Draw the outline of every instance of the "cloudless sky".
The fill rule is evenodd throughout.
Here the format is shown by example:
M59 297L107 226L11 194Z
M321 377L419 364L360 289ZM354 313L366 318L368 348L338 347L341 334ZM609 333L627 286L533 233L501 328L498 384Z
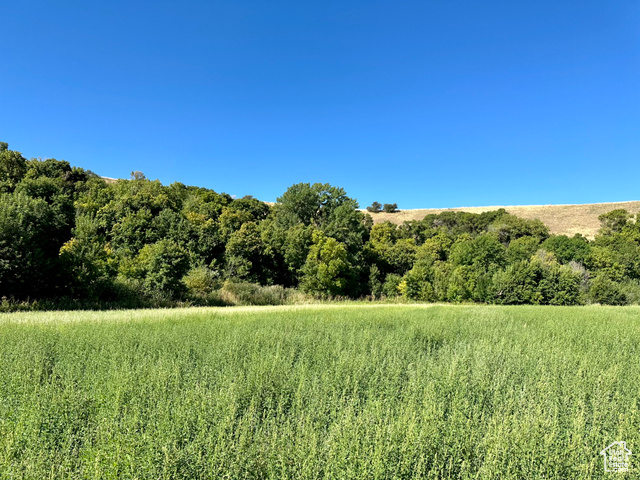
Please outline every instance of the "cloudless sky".
M274 0L184 1L20 1L1 4L2 36L0 43L0 140L29 157L60 158L105 176L127 178L133 169L168 184L177 181L240 196L248 194L272 202L293 183L326 182L342 187L364 207L374 201L397 203L402 208L571 203L640 200L640 3L635 0L549 0L285 1Z

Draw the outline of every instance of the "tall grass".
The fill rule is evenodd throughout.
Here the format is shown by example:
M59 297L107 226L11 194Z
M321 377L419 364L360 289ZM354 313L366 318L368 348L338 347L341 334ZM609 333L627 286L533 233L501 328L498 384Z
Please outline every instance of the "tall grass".
M317 306L285 307L88 312L18 313L0 315L0 478L185 479L213 478L378 479L404 478L529 479L605 478L600 450L615 440L624 440L633 452L640 451L640 308L575 307L397 306ZM632 465L640 468L640 461L632 457Z

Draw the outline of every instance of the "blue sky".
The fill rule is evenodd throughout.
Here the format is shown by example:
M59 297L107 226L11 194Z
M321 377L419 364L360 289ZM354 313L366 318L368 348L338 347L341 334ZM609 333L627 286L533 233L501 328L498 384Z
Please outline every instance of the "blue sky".
M3 3L0 75L0 139L27 156L64 159L105 176L126 178L132 170L141 170L150 178L202 186L240 196L248 194L272 202L295 182L326 182L342 187L364 207L374 201L397 203L402 208L569 203L640 200L640 3L631 0L575 1L327 1L174 1L98 2L27 0Z

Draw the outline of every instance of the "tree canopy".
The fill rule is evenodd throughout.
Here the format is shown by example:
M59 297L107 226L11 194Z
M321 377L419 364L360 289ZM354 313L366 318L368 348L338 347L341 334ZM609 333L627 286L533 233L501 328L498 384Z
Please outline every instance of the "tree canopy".
M397 225L388 221L376 224L342 188L320 183L298 183L288 188L273 206L249 196L239 199L209 189L175 183L166 186L134 170L130 179L107 182L91 172L56 159L27 159L0 141L0 297L14 301L67 300L142 305L161 301L207 303L219 298L215 293L235 282L294 288L316 297L401 297L423 301L549 304L565 305L593 302L615 304L640 302L640 218L618 209L601 216L602 229L593 241L581 236L552 235L540 220L524 220L501 210L477 214L450 211ZM375 201L369 210L377 212L386 207Z

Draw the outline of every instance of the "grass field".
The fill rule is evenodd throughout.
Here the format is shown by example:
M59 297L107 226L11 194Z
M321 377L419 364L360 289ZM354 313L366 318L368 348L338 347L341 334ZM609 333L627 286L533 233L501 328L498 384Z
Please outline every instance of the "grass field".
M326 306L0 314L0 478L182 479L217 478L365 479L444 478L475 479L579 479L606 478L600 451L615 440L624 440L632 452L640 451L640 308L366 305ZM632 456L633 479L639 474L640 461Z
M572 236L579 233L589 238L594 238L600 227L598 216L616 209L624 209L633 214L640 212L640 201L630 201L626 202L566 205L541 205L507 206L468 207L442 209L420 209L402 210L394 214L382 213L371 214L375 223L390 221L397 224L401 224L405 221L416 220L421 220L428 214L437 214L447 211L462 211L476 214L501 208L512 214L525 219L539 219L547 226L552 234Z

